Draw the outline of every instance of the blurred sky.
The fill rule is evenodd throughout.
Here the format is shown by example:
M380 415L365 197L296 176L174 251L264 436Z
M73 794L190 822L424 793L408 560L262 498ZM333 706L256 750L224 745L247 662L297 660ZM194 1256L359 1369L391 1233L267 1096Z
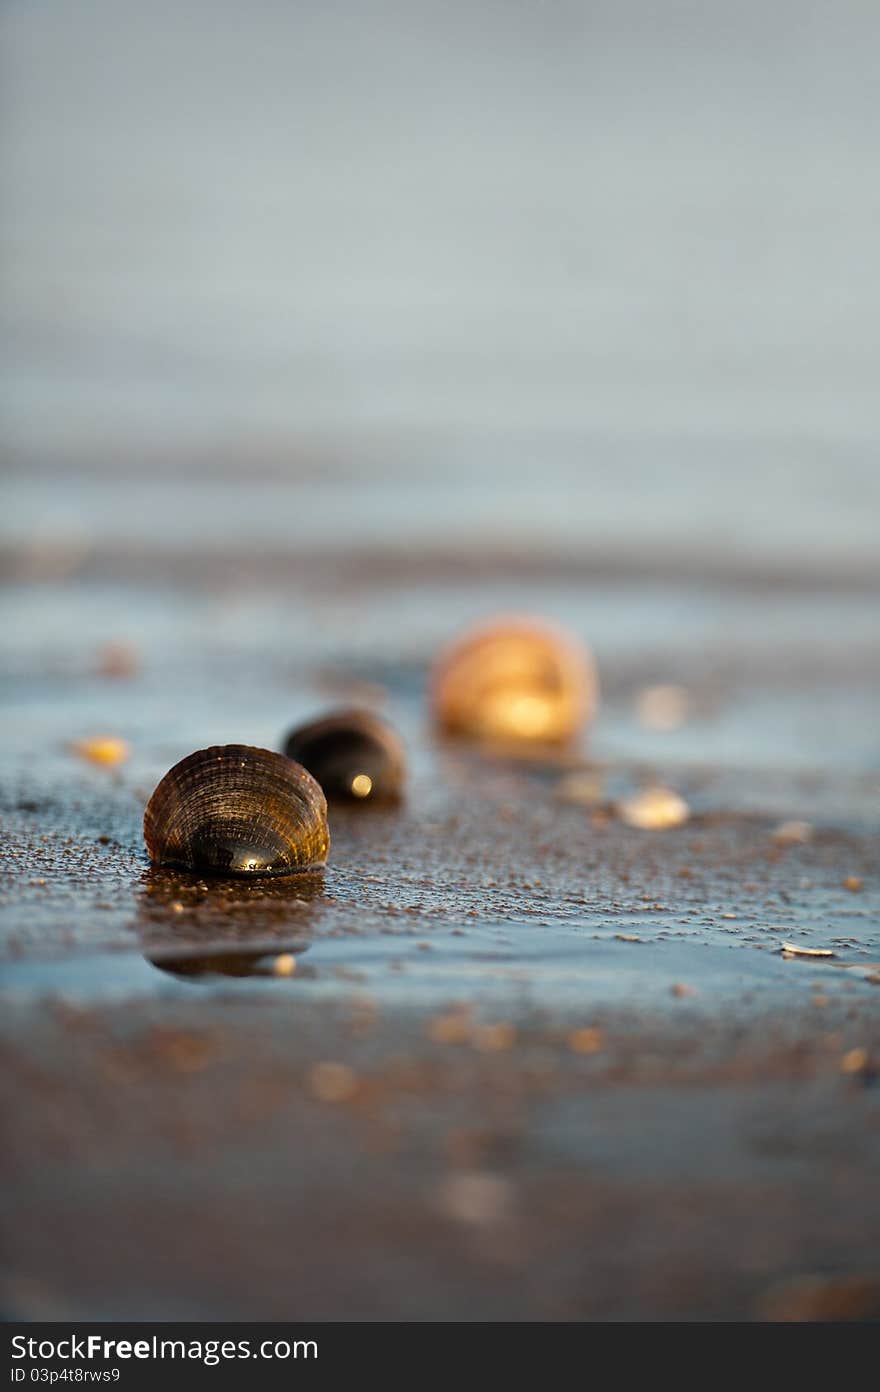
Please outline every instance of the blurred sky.
M288 527L283 488L294 485L318 537L339 529L380 541L389 518L418 538L492 535L550 549L612 543L813 556L817 566L877 569L880 324L879 7L875 0L556 0L330 0L313 4L268 0L6 0L2 7L0 305L3 321L0 401L9 504L0 540L95 519L97 496L116 530L138 535L162 524L155 480L171 478L182 502L168 535L187 543L186 491L217 475L214 527L242 525L251 539Z

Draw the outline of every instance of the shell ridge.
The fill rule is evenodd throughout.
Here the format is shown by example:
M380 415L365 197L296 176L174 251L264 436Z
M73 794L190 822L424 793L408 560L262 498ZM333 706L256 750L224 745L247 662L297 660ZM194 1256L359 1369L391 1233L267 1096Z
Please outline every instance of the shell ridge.
M212 746L180 760L160 781L145 810L144 833L150 858L160 864L175 864L191 870L232 874L281 874L324 864L329 848L325 799L309 772L284 756L255 746Z

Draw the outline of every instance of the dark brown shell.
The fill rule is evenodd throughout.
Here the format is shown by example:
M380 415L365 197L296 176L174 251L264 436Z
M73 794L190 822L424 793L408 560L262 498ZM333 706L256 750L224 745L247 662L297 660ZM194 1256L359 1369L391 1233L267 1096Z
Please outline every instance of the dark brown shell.
M144 818L144 836L151 860L157 865L171 866L198 873L229 876L280 875L316 868L325 864L330 844L324 793L307 770L277 752L241 745L226 745L198 751L176 764L159 783L147 805Z
M401 797L406 775L406 759L402 742L394 730L378 716L368 711L354 709L337 711L294 730L287 737L284 748L288 757L297 760L317 779L328 798L361 803L395 799Z

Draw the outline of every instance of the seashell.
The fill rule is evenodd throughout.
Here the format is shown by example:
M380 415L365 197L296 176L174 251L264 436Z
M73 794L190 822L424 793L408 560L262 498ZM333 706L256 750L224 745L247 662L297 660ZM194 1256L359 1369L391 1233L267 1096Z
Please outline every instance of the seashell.
M571 739L595 713L598 703L598 683L594 664L587 648L563 631L534 619L501 619L471 630L442 654L433 672L432 705L437 724L447 732L479 740L556 743Z
M329 848L326 801L321 788L304 768L278 753L242 745L226 745L198 751L176 764L161 780L148 803L144 818L144 837L152 863L207 874L230 876L280 875L317 868L325 863Z
M401 794L405 780L406 762L403 744L394 730L378 716L365 710L349 709L335 712L295 729L287 737L284 748L287 756L303 765L319 783L329 798L365 802L397 799Z
M798 956L814 958L831 958L835 956L833 949L823 948L812 948L805 946L801 946L788 942L783 942L780 951L784 956Z
M132 643L125 641L111 641L103 645L98 654L97 669L99 675L110 678L125 679L135 676L140 668L141 662L139 651Z

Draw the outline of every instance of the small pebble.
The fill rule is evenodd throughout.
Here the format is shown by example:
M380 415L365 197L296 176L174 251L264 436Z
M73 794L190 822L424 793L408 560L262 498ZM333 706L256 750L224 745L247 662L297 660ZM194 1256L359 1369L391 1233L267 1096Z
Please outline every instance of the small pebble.
M462 1009L433 1017L428 1024L427 1031L429 1038L435 1042L447 1044L465 1043L470 1040L473 1030L473 1024L469 1010Z
M809 822L798 820L790 820L778 824L771 833L771 839L778 844L805 844L812 839L814 828Z
M341 1103L350 1100L357 1090L357 1078L355 1072L349 1067L340 1062L320 1062L310 1070L307 1080L310 1091L318 1100L330 1103Z
M562 802L593 806L601 801L604 789L602 776L596 773L584 772L575 772L562 777L556 787L556 795Z
M688 693L683 687L675 685L657 685L644 688L637 698L636 709L639 722L645 727L657 731L668 732L678 729L687 719L689 707Z
M132 644L120 640L106 643L98 654L97 668L100 675L112 678L121 679L129 678L136 674L140 666L140 656L137 648Z
M485 1171L471 1171L453 1175L444 1181L440 1188L439 1198L441 1207L448 1216L468 1225L490 1225L500 1222L509 1215L515 1193L512 1186L504 1177Z
M110 736L100 736L77 741L71 746L74 752L84 759L97 764L112 766L126 761L130 756L130 747L127 742L119 738Z
M857 1047L848 1051L842 1056L840 1064L841 1072L850 1075L862 1072L868 1066L869 1058L867 1049L863 1047Z
M491 1053L507 1051L515 1044L515 1029L510 1023L494 1023L479 1027L474 1035L474 1045L479 1051Z
M659 786L644 790L635 796L618 804L618 815L623 822L632 827L647 830L669 829L683 825L690 817L690 807L674 790Z

